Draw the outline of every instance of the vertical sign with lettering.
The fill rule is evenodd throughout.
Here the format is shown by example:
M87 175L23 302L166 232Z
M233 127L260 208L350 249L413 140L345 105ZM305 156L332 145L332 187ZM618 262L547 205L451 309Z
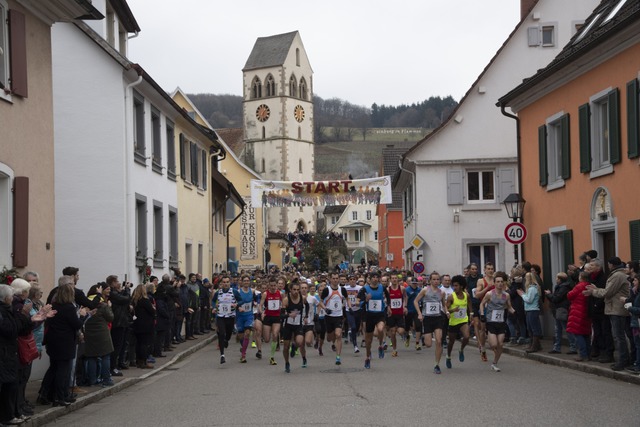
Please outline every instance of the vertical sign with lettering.
M241 253L240 260L254 260L258 258L258 248L257 241L258 241L256 221L256 209L253 207L251 197L243 197L246 204L245 209L241 217Z

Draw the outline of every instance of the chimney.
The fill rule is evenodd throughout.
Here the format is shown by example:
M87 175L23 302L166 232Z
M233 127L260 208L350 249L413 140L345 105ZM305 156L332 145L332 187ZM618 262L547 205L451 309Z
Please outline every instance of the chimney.
M521 21L525 19L533 7L537 2L537 0L520 0L521 6Z

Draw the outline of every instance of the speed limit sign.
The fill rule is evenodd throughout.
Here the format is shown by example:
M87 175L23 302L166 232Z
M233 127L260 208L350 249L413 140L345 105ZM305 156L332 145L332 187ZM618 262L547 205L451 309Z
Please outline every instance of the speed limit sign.
M512 244L519 244L523 243L526 239L527 235L527 231L525 227L522 223L514 222L507 225L504 232L504 235L507 241Z

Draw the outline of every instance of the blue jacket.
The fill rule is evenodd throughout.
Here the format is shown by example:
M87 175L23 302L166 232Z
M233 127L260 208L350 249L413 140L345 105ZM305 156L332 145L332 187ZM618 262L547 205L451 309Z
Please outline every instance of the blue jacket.
M524 303L524 307L525 311L530 311L539 310L539 300L540 296L538 290L538 286L533 285L528 288L525 294L521 295Z

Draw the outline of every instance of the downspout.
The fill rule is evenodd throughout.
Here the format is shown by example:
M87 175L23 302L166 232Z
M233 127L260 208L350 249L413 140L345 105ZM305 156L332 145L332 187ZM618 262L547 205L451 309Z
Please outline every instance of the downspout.
M227 270L229 270L229 265L228 267L229 259L229 251L230 239L230 235L229 231L231 226L243 215L245 208L246 205L242 205L240 213L228 224L227 223L226 232L226 252L227 266ZM231 191L230 187L232 186L228 185L228 190L230 194Z
M131 233L132 209L131 198L133 197L132 174L133 163L132 152L133 145L129 139L129 129L132 129L133 112L128 101L130 92L132 88L142 83L143 77L140 71L136 70L139 78L126 86L124 95L125 99L125 158L125 207L124 205L126 222L125 227L126 231L124 240L125 272L125 280L133 280L132 277L127 277L128 272L135 272L135 259L133 264L134 268L130 269L130 258L131 248L135 247L135 242L136 238L135 233ZM133 136L133 132L130 134Z
M213 184L212 180L213 174L213 157L219 155L221 150L220 147L216 150L213 146L209 148L209 175L207 178L209 186L208 195L209 193L209 204L208 209L213 209ZM209 267L212 267L211 274L214 274L213 267L214 252L213 249L213 235L214 229L213 225L214 217L218 210L215 212L213 212L210 218L210 222L209 227L210 231L209 252Z
M220 206L212 213L211 218L212 223L210 224L211 234L211 244L213 248L213 241L214 225L215 217L220 210L225 206L230 197L228 194L224 199ZM212 186L211 192L211 196L213 199L213 188ZM211 199L211 206L213 206L213 204ZM213 257L213 249L212 251L212 259ZM213 260L211 260L212 265L213 264ZM225 268L226 271L229 268ZM226 266L226 261L225 264Z
M518 116L507 112L505 109L505 105L501 103L497 103L500 107L501 113L506 117L514 119L516 123L516 144L517 166L517 184L516 191L522 198L523 196L521 186L522 179L521 164L521 126L520 121ZM524 245L520 245L520 257L523 261L525 258L525 249Z
M413 189L412 193L413 197L413 202L412 217L416 222L415 228L417 233L417 199L416 182L415 173L403 167L402 163L402 159L399 159L398 165L399 169L410 174L412 177L412 181ZM405 267L409 264L406 256L405 255ZM403 249L404 252L404 246Z

